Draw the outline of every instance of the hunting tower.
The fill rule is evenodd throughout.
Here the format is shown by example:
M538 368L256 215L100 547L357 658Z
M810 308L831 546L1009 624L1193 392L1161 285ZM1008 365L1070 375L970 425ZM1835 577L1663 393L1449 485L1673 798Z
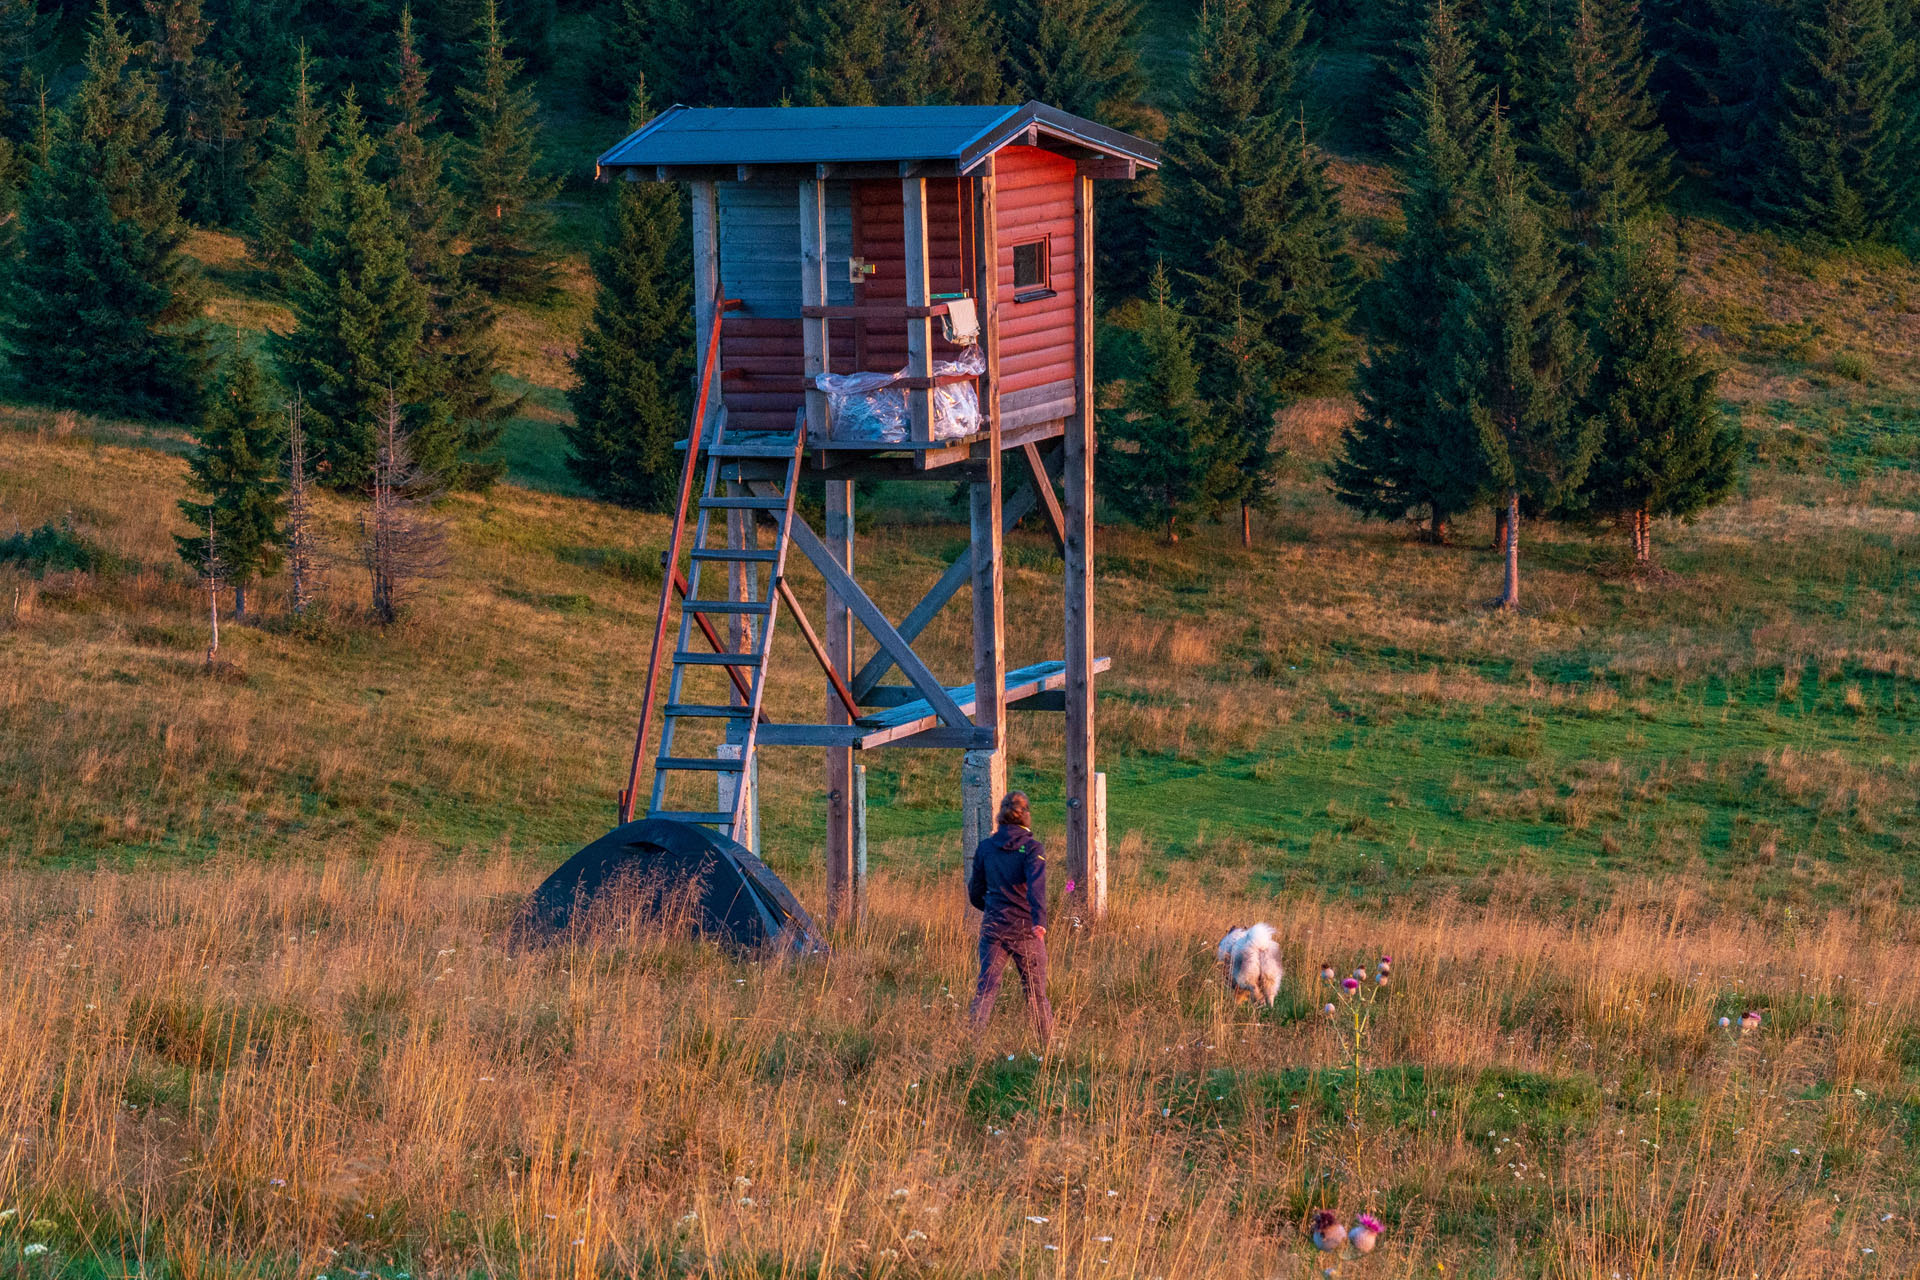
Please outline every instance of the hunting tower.
M826 751L828 918L857 917L864 897L864 788L856 786L855 752L890 746L962 749L966 850L989 830L1006 782L1006 718L1011 709L1065 712L1066 873L1084 910L1096 917L1105 910L1105 792L1094 770L1094 676L1109 664L1092 651L1093 368L1093 181L1131 179L1159 163L1151 144L1035 102L1015 107L668 109L599 158L602 177L690 184L699 382L621 821L644 814L710 825L752 845L754 758L762 746L818 747ZM904 618L891 620L861 586L856 570L853 481L872 478L965 481L970 495L970 545ZM1042 513L1065 561L1061 660L1006 670L1002 535L1034 510ZM761 708L771 634L787 615L825 672L825 712L819 724L772 723ZM916 638L965 583L973 610L971 683L948 683L913 648ZM793 547L825 578L827 611L815 627L786 582ZM824 528L817 533L794 508L803 476L825 482ZM649 801L640 800L641 764L656 717L661 731ZM855 622L872 641L864 662L856 645ZM664 703L655 696L661 667L671 667ZM1009 471L1025 480L1012 498L1004 483Z

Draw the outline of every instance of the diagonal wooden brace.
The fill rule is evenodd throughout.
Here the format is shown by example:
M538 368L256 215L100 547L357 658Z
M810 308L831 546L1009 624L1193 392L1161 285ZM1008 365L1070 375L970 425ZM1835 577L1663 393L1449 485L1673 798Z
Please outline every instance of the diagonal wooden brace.
M792 591L784 575L775 579L775 588L832 685L850 720L856 720L862 715L859 707L839 670L834 666L832 660Z
M1056 544L1056 549L1064 554L1066 538L1066 523L1063 509L1053 486L1053 478L1048 465L1042 458L1037 444L1028 441L1021 449L1028 465L1035 496L1040 499L1048 518L1049 530Z
M791 540L820 572L835 595L874 638L944 723L955 726L971 726L971 718L962 710L939 679L931 671L854 578L840 566L816 533L796 515L790 531ZM780 497L777 487L769 481L751 481L749 487L757 496Z
M917 638L968 580L971 570L971 558L964 550L922 599L909 613L899 626L899 633L909 642ZM894 662L890 654L883 650L872 656L857 673L852 683L852 693L858 699L865 699L893 667ZM1002 533L1011 531L1039 502L1039 494L1030 485L1002 506Z

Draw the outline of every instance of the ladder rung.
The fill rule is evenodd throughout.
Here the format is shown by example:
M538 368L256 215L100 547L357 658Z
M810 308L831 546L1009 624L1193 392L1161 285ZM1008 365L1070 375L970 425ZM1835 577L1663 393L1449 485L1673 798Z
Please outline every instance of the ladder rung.
M753 653L710 653L690 651L680 651L673 656L676 664L703 666L745 666L758 665L761 660L760 655Z
M699 505L706 509L783 511L786 505L785 498L714 496L700 499Z
M736 707L705 704L667 704L662 714L669 717L700 718L734 718L745 719L750 710L743 706Z
M655 810L649 812L648 817L701 824L731 824L734 815L730 812L708 811L675 811Z
M721 443L706 450L710 456L721 458L789 458L795 453L795 446L791 441L776 443Z
M761 615L767 614L770 606L767 601L734 601L689 599L684 602L684 609L695 613Z
M740 772L743 767L742 762L737 759L694 757L660 757L655 760L656 770L675 770L721 772Z
M707 561L772 563L778 560L778 552L771 550L720 548L703 548L693 550L690 554L693 559Z

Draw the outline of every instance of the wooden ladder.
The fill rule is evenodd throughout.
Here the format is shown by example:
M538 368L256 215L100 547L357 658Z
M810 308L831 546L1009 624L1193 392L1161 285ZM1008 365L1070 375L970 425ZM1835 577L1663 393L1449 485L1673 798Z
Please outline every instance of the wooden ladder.
M803 423L797 418L794 432L728 436L723 418L712 442L704 449L705 477L691 540L687 578L680 584L677 564L671 569L672 585L683 597L647 816L713 826L732 839L740 829L749 795L773 634L781 601L805 439ZM726 721L729 753L706 756L676 754L676 737L686 721ZM772 549L726 545L727 513L742 511L755 521L762 511L773 514L778 527ZM774 460L786 463L784 481L774 496L748 496L742 483L728 481L728 472L743 462L763 465ZM672 807L670 783L675 776L708 775L714 779L716 797L713 808ZM746 599L706 598L701 586L709 565L730 576L734 566L745 566L753 585ZM691 670L717 667L726 669L731 697L725 702L689 701L686 681ZM719 644L708 617L746 615L760 621L746 651L729 651ZM696 622L711 646L710 652L693 648ZM770 571L764 592L759 591L758 568L765 564ZM708 545L717 529L723 545ZM663 610L671 597L663 591Z

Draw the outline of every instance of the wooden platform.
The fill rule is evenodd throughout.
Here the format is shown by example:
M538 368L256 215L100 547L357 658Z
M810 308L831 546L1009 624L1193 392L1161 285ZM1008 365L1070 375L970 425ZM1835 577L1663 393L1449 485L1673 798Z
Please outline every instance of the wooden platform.
M870 749L892 744L916 745L907 740L945 728L926 700L914 700L864 716L852 726L769 724L761 726L758 740L765 745L833 745ZM1062 692L1067 681L1064 661L1047 661L1011 671L1007 674L1005 701L1010 710L1042 710L1047 695ZM949 693L967 715L975 710L974 685L949 687ZM1091 664L1094 675L1110 669L1111 657L1099 657Z

